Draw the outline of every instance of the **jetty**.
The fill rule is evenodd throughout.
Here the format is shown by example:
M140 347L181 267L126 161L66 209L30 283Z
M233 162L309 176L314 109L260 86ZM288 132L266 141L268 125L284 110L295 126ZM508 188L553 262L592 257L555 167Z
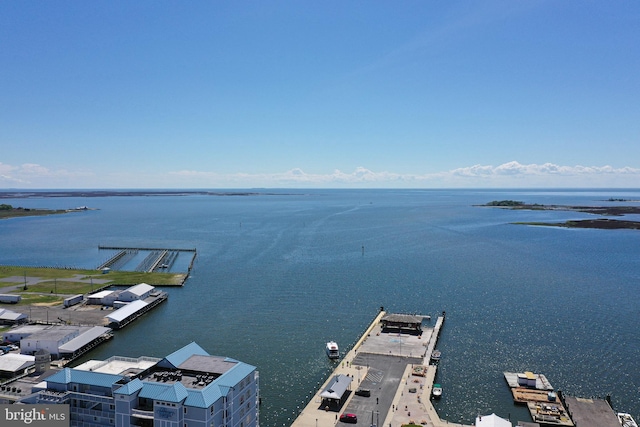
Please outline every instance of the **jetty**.
M430 316L388 314L382 309L354 346L339 363L334 371L292 423L292 427L309 427L337 425L342 414L356 414L359 424L383 426L408 424L412 423L432 427L470 427L441 420L430 400L438 366L429 362L445 320L445 313L437 317L434 327L430 325ZM329 396L328 391L334 391L330 386L345 378L350 379L349 386L341 396Z

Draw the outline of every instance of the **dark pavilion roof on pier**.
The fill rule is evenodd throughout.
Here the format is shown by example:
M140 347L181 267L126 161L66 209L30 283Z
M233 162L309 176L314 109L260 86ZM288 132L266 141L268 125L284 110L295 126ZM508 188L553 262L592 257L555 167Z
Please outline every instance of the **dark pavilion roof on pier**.
M405 324L416 324L420 325L422 323L424 316L403 314L387 314L380 320L384 323Z

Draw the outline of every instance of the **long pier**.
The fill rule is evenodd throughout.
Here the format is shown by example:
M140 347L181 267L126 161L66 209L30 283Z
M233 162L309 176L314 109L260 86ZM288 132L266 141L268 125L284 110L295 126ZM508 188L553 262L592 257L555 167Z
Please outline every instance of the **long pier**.
M135 271L154 272L162 271L168 273L171 269L180 252L192 252L193 254L187 269L187 274L191 273L197 253L197 248L165 248L143 247L128 247L99 245L98 250L114 250L118 252L96 268L101 271L106 268L117 269L117 267L125 264L141 251L151 252L135 269Z
M181 252L179 251L190 252L197 252L197 248L165 248L143 247L127 247L111 246L107 246L99 245L98 248L100 250L131 250L154 251L165 251L163 250Z
M292 427L336 426L341 413L355 413L359 418L358 423L382 426L396 426L412 423L432 427L470 427L441 420L431 402L431 395L438 365L429 364L445 319L445 315L438 317L434 327L425 328L421 334L412 333L405 331L384 332L380 320L387 314L382 310L376 317L360 339L348 353L306 406L292 423ZM351 385L337 410L330 410L325 406L321 394L337 374L351 377ZM369 397L358 396L354 391L359 388L367 389L370 393Z
M115 330L122 329L130 323L136 320L163 302L167 300L168 296L167 292L161 292L160 294L144 301L149 303L148 304L125 319L120 322L116 324L111 324L110 327Z

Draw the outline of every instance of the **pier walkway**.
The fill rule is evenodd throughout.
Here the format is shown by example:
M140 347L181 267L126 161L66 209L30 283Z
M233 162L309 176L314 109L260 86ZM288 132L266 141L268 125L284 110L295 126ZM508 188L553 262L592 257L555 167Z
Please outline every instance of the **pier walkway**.
M293 423L291 427L327 427L344 424L338 421L340 414L347 413L354 413L358 415L358 424L397 427L411 422L429 427L470 427L441 420L431 402L431 392L435 378L437 366L428 365L444 321L444 317L438 317L434 328L424 328L422 335L382 332L380 322L386 313L381 311L354 347L346 355L332 374L317 392ZM339 412L323 409L320 395L334 375L349 375L353 379L348 395ZM411 375L415 365L425 367L424 376ZM370 391L370 397L354 395L359 387Z

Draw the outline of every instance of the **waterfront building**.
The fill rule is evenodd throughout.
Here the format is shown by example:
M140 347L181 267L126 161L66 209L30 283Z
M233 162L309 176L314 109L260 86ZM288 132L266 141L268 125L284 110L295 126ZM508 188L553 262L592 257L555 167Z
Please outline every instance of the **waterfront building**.
M24 323L28 321L28 316L25 314L6 309L0 309L0 324L9 325Z
M105 340L111 337L112 329L100 326L88 327L65 325L34 325L21 326L7 331L3 334L4 341L16 343L20 342L20 354L33 355L40 350L45 350L55 359L61 358L70 359L79 355Z
M29 370L33 370L35 365L35 356L22 355L13 353L8 353L0 356L0 379L12 378L18 375L28 373Z
M148 358L127 364L124 358L117 359L120 364L119 373L110 373L107 365L93 362L80 369L66 368L49 377L27 398L22 399L23 403L70 404L71 426L162 427L259 427L259 379L256 367L230 358L210 355L196 343L192 343L150 365Z
M145 283L141 283L131 287L121 292L118 298L119 301L130 302L138 300L143 300L151 295L155 288L152 286Z
M114 301L118 300L119 295L122 291L104 290L88 295L86 300L88 305L96 305L113 306Z

